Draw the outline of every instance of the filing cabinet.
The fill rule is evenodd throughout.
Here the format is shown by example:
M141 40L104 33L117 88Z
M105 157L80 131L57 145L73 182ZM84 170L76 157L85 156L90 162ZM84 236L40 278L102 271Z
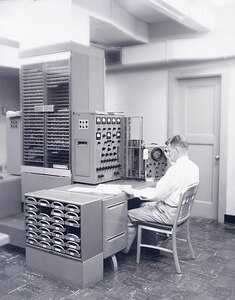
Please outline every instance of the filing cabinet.
M41 191L29 193L25 195L25 212L26 234L26 260L27 266L48 276L67 282L71 285L79 286L83 287L102 279L103 273L103 258L102 235L102 220L101 199L96 196L77 194L63 191L53 190L41 190ZM55 273L55 264L60 264L60 271ZM47 260L45 265L40 262L42 258ZM94 266L96 271L91 270ZM72 266L68 269L68 265Z

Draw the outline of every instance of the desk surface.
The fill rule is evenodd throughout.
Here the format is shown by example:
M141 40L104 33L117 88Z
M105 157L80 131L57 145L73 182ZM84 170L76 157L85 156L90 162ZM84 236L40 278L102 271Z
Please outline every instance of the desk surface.
M143 180L126 179L120 179L122 180L118 180L106 183L108 184L111 183L109 184L126 185L133 185L131 186L135 189L141 189L147 187L151 187L156 186L156 181L152 182L147 182Z
M107 200L108 198L123 194L124 196L124 192L116 193L109 193L105 194L105 193L98 192L94 189L99 185L92 185L81 183L75 183L77 184L73 184L55 188L53 190L68 192L72 193L73 194L84 194L89 195L96 196L103 199L103 200ZM147 187L154 187L156 184L156 182L148 182L141 180L125 179L127 180L121 179L123 180L118 180L110 182L104 183L101 184L104 185L130 185L135 189L141 189ZM78 190L70 191L74 188L78 188ZM84 191L82 190L84 187Z

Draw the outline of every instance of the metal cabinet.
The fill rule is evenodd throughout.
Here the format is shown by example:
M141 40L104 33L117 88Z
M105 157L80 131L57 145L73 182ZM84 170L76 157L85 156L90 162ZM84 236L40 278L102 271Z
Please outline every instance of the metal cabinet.
M103 278L103 260L102 237L102 220L101 199L96 196L84 195L54 190L50 189L26 194L25 199L26 241L26 263L28 267L51 277L64 281L71 285L85 287ZM42 261L46 261L45 265Z
M73 150L72 143L72 135L77 126L73 121L72 114L79 111L103 110L104 106L104 55L103 50L71 43L62 45L25 51L20 52L21 69L20 74L21 100L22 107L23 161L22 171L27 172L44 174L56 176L66 176L71 177L71 159Z
M103 215L103 247L104 259L111 256L125 248L127 244L127 199L126 195L122 194L121 195L113 196L107 199L103 199L102 203Z

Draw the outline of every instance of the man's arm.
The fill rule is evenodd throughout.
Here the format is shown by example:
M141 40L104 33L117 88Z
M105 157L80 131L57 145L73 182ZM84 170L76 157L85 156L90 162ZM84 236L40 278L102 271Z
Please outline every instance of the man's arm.
M131 196L138 197L144 200L148 199L150 201L154 201L163 200L167 195L172 193L174 189L174 184L177 180L177 177L174 171L175 168L172 165L167 171L165 175L157 182L156 187L148 187L143 189L137 190L132 188L123 188L122 190L126 193Z
M142 199L146 199L151 200L152 198L155 202L156 200L157 199L153 199L155 195L156 191L156 188L152 188L150 187L138 190L131 187L126 187L122 188L122 191L126 193L127 195L135 197L138 197Z
M134 189L133 188L129 186L130 187L123 187L122 190L124 192L129 196L134 196Z

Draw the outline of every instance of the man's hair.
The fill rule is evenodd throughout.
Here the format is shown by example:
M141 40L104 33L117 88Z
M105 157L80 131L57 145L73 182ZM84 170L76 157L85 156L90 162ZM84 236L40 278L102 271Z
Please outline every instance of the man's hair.
M185 137L184 137L180 135L176 135L172 137L167 139L166 144L166 145L170 145L169 144L173 147L178 147L188 150L189 146L188 142Z

